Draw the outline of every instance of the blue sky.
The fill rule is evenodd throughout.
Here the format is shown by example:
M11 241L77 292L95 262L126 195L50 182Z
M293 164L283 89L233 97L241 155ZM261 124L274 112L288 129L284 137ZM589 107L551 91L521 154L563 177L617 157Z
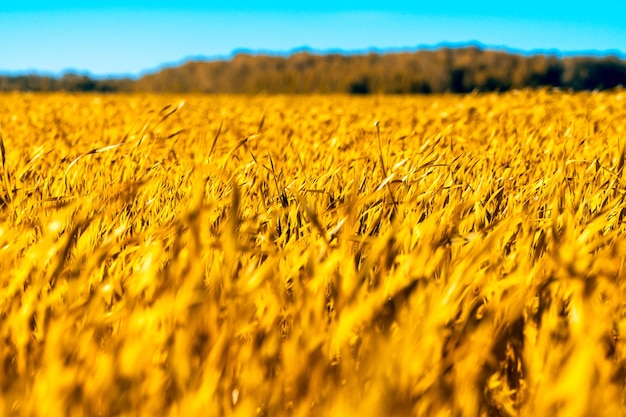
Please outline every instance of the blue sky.
M295 48L308 47L317 51L342 50L351 52L378 49L414 49L418 46L433 46L443 42L454 43L479 42L487 46L502 47L529 52L539 50L563 53L584 52L588 53L617 52L626 58L626 2L611 1L590 3L528 0L524 2L483 1L479 2L455 1L442 2L426 1L400 2L336 1L320 0L305 4L283 1L227 1L221 2L185 0L153 1L24 1L3 1L0 5L0 73L33 72L59 74L68 69L97 76L114 75L137 75L163 66L176 64L194 57L224 58L241 49L285 53Z

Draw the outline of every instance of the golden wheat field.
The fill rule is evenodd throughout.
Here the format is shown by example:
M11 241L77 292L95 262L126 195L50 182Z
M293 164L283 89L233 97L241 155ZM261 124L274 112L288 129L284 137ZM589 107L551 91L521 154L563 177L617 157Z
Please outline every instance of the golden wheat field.
M557 416L624 415L626 411L626 270L626 92L564 94L545 90L462 96L445 95L406 97L289 96L47 95L11 94L0 95L1 152L0 207L0 415L13 416Z

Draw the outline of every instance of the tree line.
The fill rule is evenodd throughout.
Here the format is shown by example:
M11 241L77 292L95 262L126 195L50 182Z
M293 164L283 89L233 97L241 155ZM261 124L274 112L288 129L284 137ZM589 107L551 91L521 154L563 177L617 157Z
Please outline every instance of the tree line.
M268 93L298 94L303 93L400 94L451 92L464 93L475 91L506 91L511 89L532 88L547 86L576 90L610 89L626 84L626 62L614 56L602 57L560 57L545 54L523 55L471 46L411 52L373 53L355 55L333 54L317 54L304 51L285 56L258 55L239 53L229 60L213 61L192 61L134 79L93 79L85 75L67 74L59 78L38 75L0 76L0 91L165 92L183 93L188 92L245 94Z

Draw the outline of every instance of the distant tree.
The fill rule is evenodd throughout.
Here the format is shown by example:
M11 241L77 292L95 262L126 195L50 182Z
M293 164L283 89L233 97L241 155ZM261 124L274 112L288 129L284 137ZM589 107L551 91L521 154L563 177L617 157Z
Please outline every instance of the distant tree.
M360 78L350 83L348 91L351 94L368 94L371 92L369 79L365 75Z
M551 86L584 90L613 88L619 85L626 85L626 62L615 57L603 58L580 57L559 59L555 56L541 55L525 56L471 46L460 48L444 48L411 52L355 55L331 54L323 55L302 51L286 56L271 56L240 53L227 61L191 61L176 67L166 68L135 80L125 79L113 79L95 80L87 76L69 73L60 78L32 75L0 76L0 91L58 91L111 92L122 91L228 93L242 94L271 93L296 93L405 94L446 92L463 93L474 91L504 91L515 88Z

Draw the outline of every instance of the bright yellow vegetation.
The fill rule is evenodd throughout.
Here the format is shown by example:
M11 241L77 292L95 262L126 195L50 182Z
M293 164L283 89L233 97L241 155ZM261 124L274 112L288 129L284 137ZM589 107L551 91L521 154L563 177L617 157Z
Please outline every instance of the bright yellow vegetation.
M626 410L626 296L624 262L626 254L626 96L623 92L568 94L544 91L462 96L398 97L271 97L0 95L2 148L0 188L0 415L31 416L195 415L210 416L551 416L622 415Z

